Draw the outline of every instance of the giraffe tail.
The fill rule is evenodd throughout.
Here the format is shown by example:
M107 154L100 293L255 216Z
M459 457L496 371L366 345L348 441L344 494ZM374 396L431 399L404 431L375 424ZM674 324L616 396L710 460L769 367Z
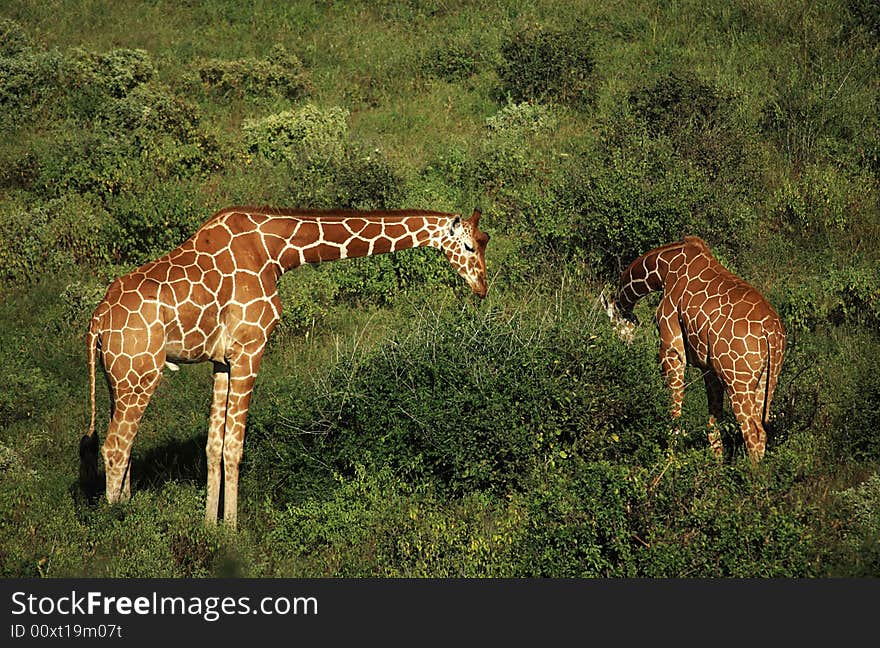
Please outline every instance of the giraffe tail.
M96 372L97 348L99 341L99 319L96 315L90 322L87 338L89 377L89 386L91 414L88 432L81 438L79 447L80 463L80 483L84 490L91 492L95 490L98 479L98 457L99 439L95 430L96 414Z
M767 360L765 368L765 390L762 417L762 423L768 423L770 415L770 408L773 398L779 374L781 368L783 349L781 345L785 342L781 341L775 331L765 331L765 342L767 345Z

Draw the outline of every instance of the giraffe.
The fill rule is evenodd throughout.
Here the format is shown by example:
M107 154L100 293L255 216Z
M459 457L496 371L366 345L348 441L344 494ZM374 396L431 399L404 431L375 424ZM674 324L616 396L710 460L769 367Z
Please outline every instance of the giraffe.
M488 294L484 253L490 236L478 229L481 212L477 210L466 220L458 214L421 210L364 211L278 209L234 206L217 212L176 249L112 281L91 319L87 335L91 409L90 431L80 439L80 479L87 483L97 481L99 440L95 428L95 388L96 358L101 360L111 396L110 421L101 451L105 467L107 500L112 503L130 498L130 452L141 418L166 366L175 371L178 363L213 362L213 393L206 450L207 468L206 524L215 525L218 519L222 472L223 524L236 528L239 466L243 450L246 418L253 388L268 337L280 317L281 307L276 284L283 273L302 264L373 255L426 245L440 250L480 299Z
M655 315L660 341L660 365L668 387L672 394L671 416L675 419L681 415L686 362L702 370L710 417L707 426L710 447L720 461L723 449L717 422L721 418L725 389L753 464L757 464L764 455L766 443L766 422L785 353L786 333L778 315L757 289L729 271L715 259L705 242L697 236L686 236L683 240L656 248L635 259L621 274L616 298L601 295L606 311L619 335L631 341L636 322L632 309L641 298L654 291L663 290L663 295Z

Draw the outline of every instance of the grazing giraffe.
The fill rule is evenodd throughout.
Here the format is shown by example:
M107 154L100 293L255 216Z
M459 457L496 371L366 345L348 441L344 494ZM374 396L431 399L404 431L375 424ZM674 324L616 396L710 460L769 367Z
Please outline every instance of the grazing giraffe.
M248 407L267 339L280 317L281 306L276 281L286 271L301 264L372 255L423 246L438 248L481 299L487 292L484 252L490 236L479 230L480 210L466 220L457 214L419 210L359 211L284 210L250 207L232 207L215 213L194 235L171 252L113 281L94 312L88 330L88 359L90 378L91 420L89 431L80 442L81 480L94 483L98 474L98 438L95 432L95 356L100 355L111 395L111 417L102 450L105 467L107 500L112 503L130 498L130 455L140 419L160 379L164 365L177 370L175 363L212 362L214 383L207 447L207 483L206 524L217 523L223 465L224 524L236 528L238 481Z
M705 242L698 237L687 236L682 241L665 245L645 253L630 264L621 275L616 299L603 296L605 309L621 337L631 340L635 322L633 308L641 298L654 291L663 290L663 296L655 314L660 340L660 364L667 384L672 393L672 418L681 416L686 362L702 370L709 410L708 435L710 446L718 458L722 458L722 444L717 422L721 417L725 387L751 459L755 464L764 456L767 435L764 428L783 361L786 338L779 316L758 290L730 272L714 258Z

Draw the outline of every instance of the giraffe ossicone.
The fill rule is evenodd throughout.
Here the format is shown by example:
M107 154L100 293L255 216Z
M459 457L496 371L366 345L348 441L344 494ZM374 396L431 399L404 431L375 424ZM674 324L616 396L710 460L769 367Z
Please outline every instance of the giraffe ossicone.
M764 456L766 444L766 425L785 352L786 336L784 327L777 313L758 290L732 273L716 260L703 239L687 235L683 240L656 248L635 259L621 274L616 299L602 293L602 304L615 329L624 340L631 341L635 321L632 309L641 298L655 291L664 291L654 316L660 339L660 365L672 397L671 416L677 419L681 414L686 363L702 369L709 409L708 436L710 447L720 460L723 451L718 423L722 415L725 390L751 459L756 464Z
M131 448L143 414L165 367L176 371L178 363L212 362L214 382L207 445L207 480L206 523L216 524L222 487L225 524L236 527L239 465L242 456L247 412L266 342L282 311L276 283L283 273L302 264L373 255L424 246L440 249L477 296L484 298L488 290L484 253L490 236L479 229L480 210L464 220L459 214L421 210L354 211L334 210L295 210L249 207L233 207L219 211L178 248L114 280L92 315L87 336L91 410L90 429L80 442L80 480L93 483L98 479L98 436L95 431L95 392L96 362L101 361L110 389L110 422L101 451L105 467L107 500L112 503L130 497Z

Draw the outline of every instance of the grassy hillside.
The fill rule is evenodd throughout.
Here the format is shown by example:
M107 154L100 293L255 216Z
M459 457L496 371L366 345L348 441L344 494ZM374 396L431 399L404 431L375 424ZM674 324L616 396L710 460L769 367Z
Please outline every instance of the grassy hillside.
M6 365L0 376L0 576L28 576L879 576L880 565L880 15L875 2L555 2L386 0L382 2L82 2L0 2L0 346ZM199 364L165 376L144 418L133 452L132 501L119 507L86 500L78 489L78 442L89 420L85 326L108 281L179 244L215 211L230 204L483 211L491 293L479 304L441 256L430 249L300 268L281 280L284 317L269 345L250 412L241 480L238 535L203 528L210 367ZM615 338L597 296L637 254L686 234L701 235L725 264L760 289L782 315L790 337L766 459L752 469L730 412L723 421L726 462L716 464L705 439L706 404L698 371L689 370L681 437L673 439L651 318L656 296L637 307L643 323L632 346ZM99 431L107 424L108 397L98 383Z

